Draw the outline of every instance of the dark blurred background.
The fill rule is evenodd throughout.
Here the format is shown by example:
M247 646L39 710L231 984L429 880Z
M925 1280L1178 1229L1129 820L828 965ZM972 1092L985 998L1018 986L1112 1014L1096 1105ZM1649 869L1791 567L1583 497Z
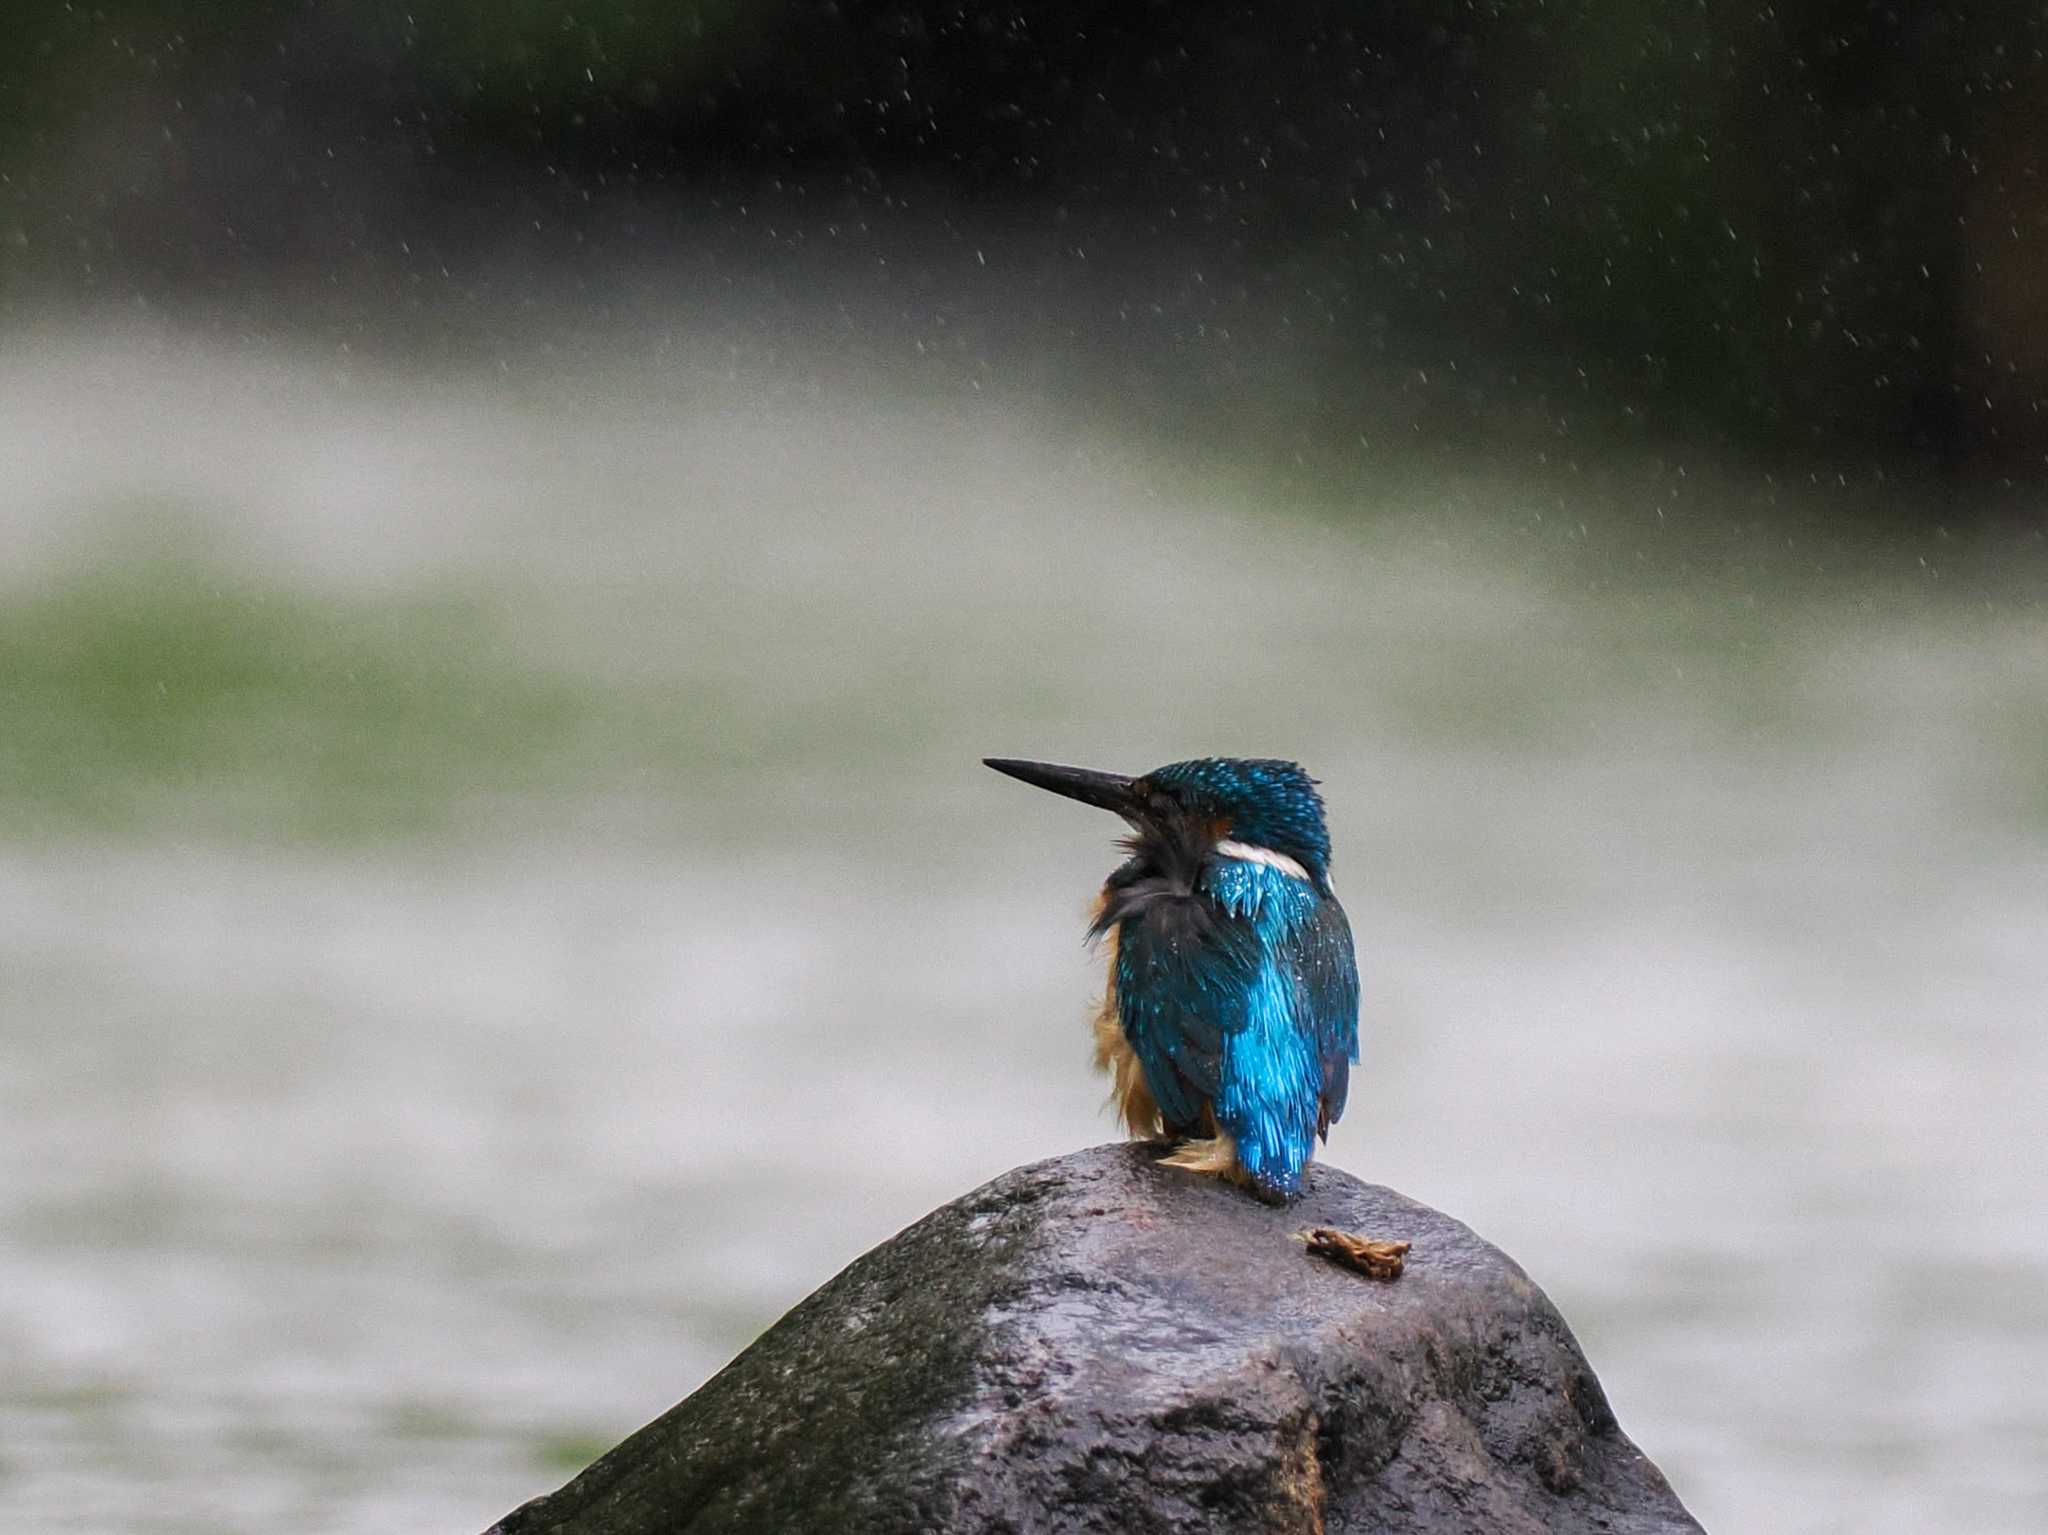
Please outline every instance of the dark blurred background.
M0 30L0 1525L30 1531L480 1530L670 1405L862 1249L1008 1167L1111 1137L1085 1027L1102 982L1080 938L1115 827L982 770L991 753L1135 770L1198 754L1291 755L1321 778L1365 977L1364 1056L1328 1160L1452 1212L1517 1257L1570 1317L1622 1421L1711 1529L1817 1535L2048 1530L2048 941L2048 201L2041 6L1566 3L919 5L432 0L346 5L117 0L11 7Z
M459 332L518 302L537 272L609 298L635 259L674 271L680 247L730 291L924 334L934 368L1060 369L1134 414L1226 433L1234 449L1345 462L1391 439L1715 442L1799 464L1990 479L2038 474L2048 447L2047 115L2039 107L2048 21L2037 4L1636 3L995 4L423 0L352 5L133 0L16 9L0 71L0 240L7 307L17 315L44 295L261 313L264 300L338 328L398 313ZM1289 387L1246 410L1246 381L1279 371ZM1000 249L999 284L976 266Z

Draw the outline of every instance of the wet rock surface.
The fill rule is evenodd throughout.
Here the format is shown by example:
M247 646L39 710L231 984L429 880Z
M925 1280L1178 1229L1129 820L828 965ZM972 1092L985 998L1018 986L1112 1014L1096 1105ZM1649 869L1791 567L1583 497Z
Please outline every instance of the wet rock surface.
M1276 1210L1216 1181L1155 1166L1160 1147L1116 1144L1022 1167L940 1209L847 1267L695 1393L554 1492L511 1513L490 1535L629 1535L689 1531L1255 1532L1598 1531L1635 1535L1698 1530L1653 1464L1624 1436L1563 1318L1514 1263L1452 1218L1329 1167L1314 1166L1298 1204ZM1296 1233L1317 1225L1412 1242L1401 1279L1378 1282L1308 1255Z

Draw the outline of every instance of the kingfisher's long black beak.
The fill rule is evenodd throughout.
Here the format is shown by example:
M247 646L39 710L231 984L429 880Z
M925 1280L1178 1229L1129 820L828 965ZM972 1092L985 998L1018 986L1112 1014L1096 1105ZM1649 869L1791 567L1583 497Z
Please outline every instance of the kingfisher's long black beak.
M1115 812L1129 820L1141 814L1143 802L1131 776L1031 761L985 758L985 765L999 772L1054 793Z

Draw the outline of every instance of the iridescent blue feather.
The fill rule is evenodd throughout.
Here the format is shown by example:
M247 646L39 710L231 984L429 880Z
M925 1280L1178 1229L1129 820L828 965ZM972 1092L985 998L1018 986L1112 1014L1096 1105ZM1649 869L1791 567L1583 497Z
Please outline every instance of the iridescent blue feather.
M1131 825L1130 858L1108 881L1093 932L1116 939L1111 975L1112 1034L1098 1043L1098 1060L1115 1075L1124 1118L1141 1134L1155 1127L1190 1144L1167 1160L1174 1166L1241 1175L1264 1197L1284 1200L1297 1194L1315 1142L1345 1110L1349 1070L1358 1058L1359 986L1349 925L1329 883L1330 844L1315 783L1296 763L1267 759L1204 758L1168 765L1135 778L1040 763L991 758L989 765L1041 787L1115 811Z
M1350 1066L1357 1061L1359 988L1349 923L1327 884L1328 846L1318 797L1294 765L1206 760L1149 773L1146 781L1205 790L1195 813L1217 806L1233 842L1280 853L1298 872L1187 839L1144 839L1138 856L1111 878L1104 925L1116 925L1115 1000L1124 1035L1138 1057L1169 1134L1188 1138L1219 1129L1235 1141L1238 1163L1261 1193L1284 1198L1295 1195L1316 1139L1344 1112Z

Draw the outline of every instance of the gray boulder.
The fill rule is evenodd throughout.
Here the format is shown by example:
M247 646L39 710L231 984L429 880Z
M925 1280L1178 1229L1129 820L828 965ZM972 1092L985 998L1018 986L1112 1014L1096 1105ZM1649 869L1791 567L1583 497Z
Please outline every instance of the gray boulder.
M1622 1432L1563 1318L1515 1263L1452 1218L1329 1167L1313 1167L1299 1203L1275 1209L1217 1181L1155 1166L1160 1147L1123 1143L1022 1167L941 1208L858 1260L790 1312L716 1377L563 1486L508 1515L491 1535L674 1535L678 1532L1196 1532L1698 1532L1661 1474ZM1403 1276L1372 1280L1309 1254L1297 1233L1318 1225L1412 1242Z

